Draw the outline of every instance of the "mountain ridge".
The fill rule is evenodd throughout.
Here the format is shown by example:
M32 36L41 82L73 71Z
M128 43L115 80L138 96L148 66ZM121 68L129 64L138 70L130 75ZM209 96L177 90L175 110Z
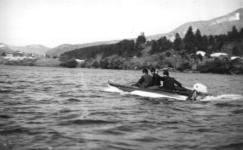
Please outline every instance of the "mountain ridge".
M176 33L179 33L181 37L185 37L184 36L190 26L192 26L194 32L198 29L200 30L202 35L214 35L225 34L232 29L233 25L234 27L235 25L238 30L243 27L243 8L240 8L230 13L226 14L222 16L207 20L195 21L185 23L179 26L173 30L167 33L157 34L148 36L148 39L153 40L158 39L163 36L165 36L169 39L173 41Z
M58 45L58 46L48 50L46 53L46 55L50 56L51 57L59 57L61 54L66 52L69 51L76 49L92 46L100 45L105 44L112 44L117 42L120 40L114 40L110 41L103 41L93 42L81 44L67 44L69 43Z
M167 33L158 34L146 36L147 40L156 40L164 36L171 40L172 42L175 38L175 33L179 33L181 37L184 37L189 27L192 26L194 32L198 29L200 30L202 35L214 35L225 34L231 30L234 25L238 30L243 27L243 8L240 8L236 10L222 16L221 16L207 20L195 21L185 23L179 26L173 30ZM82 47L78 47L77 49L86 47L90 46L94 46L104 44L113 44L109 41L105 41L101 43L92 42L87 45L82 45ZM72 50L76 50L74 49L68 49L70 50L65 50L65 52ZM116 40L116 42L113 42L115 43L122 40ZM134 40L137 38L130 38ZM60 56L61 52L57 54ZM235 14L238 13L237 15ZM94 43L96 44L91 44Z
M31 53L39 55L45 55L46 53L50 48L39 44L30 44L32 45L20 46L9 46L12 50L16 51L20 51L26 53Z
M179 33L181 37L185 37L184 36L190 26L192 26L194 32L198 29L200 30L202 35L212 35L225 34L231 30L234 25L238 29L243 28L243 8L240 8L236 10L222 16L221 16L207 20L197 21L188 22L183 24L179 26L173 30L167 33L156 34L152 35L146 36L147 40L156 40L164 36L171 40L172 42L175 38L175 33ZM62 44L57 46L53 48L49 48L45 46L39 44L35 44L23 46L9 46L8 44L8 49L11 49L15 51L21 51L27 53L32 53L40 55L48 55L52 57L54 56L58 57L63 53L73 50L86 47L100 45L107 44L111 44L118 43L116 42L123 40L121 39L122 40L100 41L96 41L88 43L78 44ZM137 38L128 38L134 40Z

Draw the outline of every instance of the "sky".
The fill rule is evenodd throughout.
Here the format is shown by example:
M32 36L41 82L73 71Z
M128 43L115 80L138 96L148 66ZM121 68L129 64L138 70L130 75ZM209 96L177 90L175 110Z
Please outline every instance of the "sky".
M20 46L32 44L41 44L50 47L54 47L64 43L75 44L88 43L90 42L116 40L137 37L142 31L145 35L150 35L170 32L177 27L187 22L191 21L206 20L221 16L243 7L243 0L0 0L0 43L3 43L14 46Z

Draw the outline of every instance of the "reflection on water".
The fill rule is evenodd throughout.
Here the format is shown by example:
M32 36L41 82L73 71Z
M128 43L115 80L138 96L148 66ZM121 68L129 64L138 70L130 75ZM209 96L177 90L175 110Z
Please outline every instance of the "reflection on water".
M211 93L218 97L217 101L197 102L193 103L189 102L177 101L169 99L156 99L126 95L122 95L115 93L108 93L103 91L107 86L107 81L112 80L121 83L126 83L134 81L140 76L140 71L127 71L91 69L71 69L61 68L29 67L0 66L0 149L13 149L15 150L24 149L133 149L228 149L232 148L239 149L243 149L243 98L231 99L230 94L234 94L243 95L243 76L236 76L205 74L194 74L172 73L172 76L174 76L186 86L190 87L195 83L200 82L208 86ZM223 93L229 96L222 98Z

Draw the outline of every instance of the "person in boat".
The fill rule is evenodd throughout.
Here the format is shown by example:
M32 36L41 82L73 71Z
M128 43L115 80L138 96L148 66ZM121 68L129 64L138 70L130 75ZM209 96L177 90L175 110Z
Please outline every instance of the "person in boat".
M155 68L151 68L150 71L152 75L152 83L150 87L148 88L151 89L159 89L161 85L161 81L163 81L163 77L162 77L157 73Z
M198 95L198 92L195 90L192 91L187 89L182 86L182 84L173 78L169 76L169 74L168 70L164 70L163 74L164 76L162 78L163 83L163 87L164 89L172 91L177 89L178 90L186 92L189 96L188 96L187 100L191 100L195 101Z
M152 80L152 76L148 74L148 70L147 69L143 69L142 71L143 75L141 77L138 81L137 83L133 84L133 86L136 86L142 88L146 88L150 86L151 86Z
M169 74L168 70L164 70L163 75L164 75L161 79L163 82L163 88L167 90L174 90L178 88L176 87L182 88L182 84L173 78L169 76Z

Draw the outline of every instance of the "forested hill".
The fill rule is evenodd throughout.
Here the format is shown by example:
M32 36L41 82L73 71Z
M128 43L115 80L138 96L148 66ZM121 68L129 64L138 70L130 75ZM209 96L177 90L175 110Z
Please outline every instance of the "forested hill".
M227 34L232 28L232 26L235 26L237 30L240 30L243 26L243 8L239 9L234 11L223 16L222 16L208 20L200 21L195 21L186 23L178 27L172 31L168 33L152 35L150 35L146 37L148 41L155 40L157 40L164 36L168 39L172 41L175 39L177 33L183 38L185 35L190 25L195 33L197 29L199 29L202 35L214 35ZM87 47L102 45L109 44L113 44L118 42L118 40L114 41L110 41L96 42L84 44L66 44L60 45L57 47L50 49L47 53L48 56L54 57L59 57L62 53L73 50L82 48Z
M181 26L169 33L159 37L151 38L151 36L147 37L143 33L133 40L122 40L114 44L104 44L86 47L63 53L60 57L63 66L74 67L75 65L75 59L79 59L86 60L82 67L106 68L117 69L135 69L147 67L155 67L157 68L170 67L181 71L186 70L190 70L204 72L227 73L243 73L243 62L242 58L243 54L243 10L242 8L223 16L206 21L202 21L187 23ZM217 52L226 53L227 58L219 61L209 56ZM206 56L199 56L195 54L199 51L206 52ZM231 62L230 56L239 56L233 58L241 58L236 61Z
M224 52L231 56L243 56L243 27L238 31L234 25L231 30L227 34L215 35L202 35L198 28L194 33L192 27L189 27L183 39L177 32L175 36L177 38L172 42L165 37L161 37L161 38L157 40L147 41L145 35L143 34L137 37L136 40L123 40L115 44L111 44L95 46L77 49L69 52L67 52L61 55L60 60L65 63L62 64L68 66L68 62L72 62L72 60L77 59L84 59L85 63L83 67L108 68L115 69L133 69L147 67L154 67L158 68L169 67L179 70L193 70L198 71L201 65L205 65L210 58L209 55L216 52ZM196 52L200 50L206 52L206 55L204 60L196 55ZM243 65L239 67L241 68L243 73ZM200 62L196 59L199 58ZM227 69L222 72L228 71Z
M138 53L137 49L135 48L135 44L133 40L124 40L114 44L110 44L94 46L87 47L78 49L68 52L65 53L60 56L60 60L62 61L66 61L73 58L82 59L91 59L100 56L103 58L113 55L117 55L121 56L128 57L135 55Z
M112 55L117 55L121 57L128 57L128 58L136 56L137 57L141 57L163 52L170 50L174 50L178 52L182 52L186 54L194 54L200 50L204 51L210 54L214 52L225 52L231 55L239 56L243 54L243 46L242 42L243 32L243 28L239 31L233 26L231 31L226 34L212 36L212 35L207 36L205 35L202 36L200 31L198 28L194 34L193 27L189 27L186 34L184 38L181 38L177 32L175 36L177 38L172 42L165 37L162 37L158 40L146 41L146 37L143 35L138 36L137 40L123 40L115 44L110 44L94 46L82 48L67 52L61 55L60 60L63 62L73 58L82 59L90 59L98 57L104 58L108 57Z
M46 53L47 56L50 57L58 57L63 53L77 49L84 48L84 47L88 47L100 45L109 44L117 43L119 41L115 41L115 40L113 41L104 41L96 42L81 44L63 44L56 47L48 50Z

